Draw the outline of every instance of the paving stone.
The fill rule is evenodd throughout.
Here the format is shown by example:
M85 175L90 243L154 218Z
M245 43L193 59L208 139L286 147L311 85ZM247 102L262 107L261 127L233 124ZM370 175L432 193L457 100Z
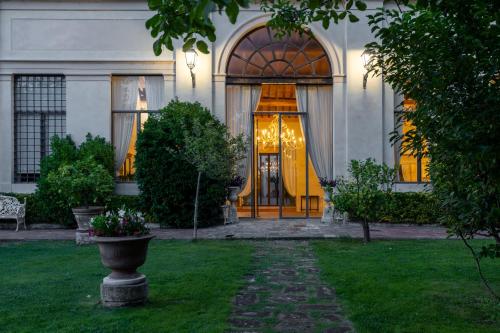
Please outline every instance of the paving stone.
M360 224L356 223L339 224L335 223L321 223L319 219L314 218L306 219L267 220L263 219L245 219L241 218L239 223L218 226L198 229L198 239L228 239L227 235L232 235L231 239L249 239L290 238L290 237L307 239L316 238L337 238L341 237L362 238L362 228ZM434 225L427 225L421 226L415 225L371 223L372 239L444 239L448 236L445 228ZM0 241L47 240L74 240L74 230L68 229L41 229L31 230L30 224L27 231L0 230ZM188 229L179 229L169 228L151 230L157 239L192 239L192 231ZM314 258L313 253L307 252L299 256L301 260ZM294 246L285 246L284 251L295 251ZM263 255L267 253L262 250Z
M251 319L231 318L228 322L237 328L257 328L262 326L262 322L258 320L252 319Z
M285 288L284 292L287 293L305 292L307 289L307 287L303 285L298 285L300 286L289 286Z
M354 332L354 330L350 327L337 327L333 328L329 328L324 331L324 333L341 333Z
M240 294L236 296L235 304L238 305L244 305L242 306L254 304L257 302L257 294L253 293L250 293L246 294Z
M307 241L268 241L266 242L254 242L256 249L253 260L254 271L246 277L247 284L239 292L233 302L233 309L229 322L234 332L298 332L302 333L320 331L325 328L325 323L333 325L332 329L342 332L353 331L352 326L343 316L336 301L333 289L323 284L320 279L315 257ZM315 304L309 302L314 299L321 303Z

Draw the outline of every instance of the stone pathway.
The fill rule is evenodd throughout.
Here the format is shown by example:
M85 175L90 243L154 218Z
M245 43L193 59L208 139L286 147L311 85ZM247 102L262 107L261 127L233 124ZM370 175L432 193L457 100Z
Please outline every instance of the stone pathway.
M230 328L227 332L323 332L333 333L354 332L351 323L345 319L336 300L334 290L324 284L320 281L319 270L316 264L316 260L308 241L282 241L272 241L254 242L256 249L254 256L254 271L247 277L247 284L237 295L233 302L233 311L229 320Z
M319 219L305 219L267 220L261 219L240 219L239 223L235 224L199 229L198 234L199 239L320 239L345 237L350 238L362 238L362 228L360 224L356 223L341 224L337 223L327 224L321 223ZM371 235L373 239L447 239L447 233L445 228L433 225L420 226L416 225L370 223ZM44 230L21 230L17 233L13 230L0 230L0 241L33 240L72 240L75 236L75 230L63 229L46 229ZM192 239L192 229L156 229L152 231L158 239ZM10 223L14 228L16 223Z

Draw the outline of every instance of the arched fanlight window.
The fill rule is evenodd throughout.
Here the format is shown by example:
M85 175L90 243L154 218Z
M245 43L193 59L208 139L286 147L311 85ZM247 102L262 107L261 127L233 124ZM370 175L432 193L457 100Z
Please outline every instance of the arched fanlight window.
M228 61L227 72L228 82L305 82L332 83L332 74L330 62L324 49L314 37L308 34L300 35L296 32L278 39L272 29L264 26L249 32L235 47Z

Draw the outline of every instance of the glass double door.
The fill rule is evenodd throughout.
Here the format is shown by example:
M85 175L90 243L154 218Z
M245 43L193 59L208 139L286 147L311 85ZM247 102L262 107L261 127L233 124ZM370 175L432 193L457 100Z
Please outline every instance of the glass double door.
M253 113L252 161L251 194L252 199L251 216L255 218L293 218L308 217L311 203L309 196L309 173L308 148L306 142L307 114L298 112L263 112L259 111Z

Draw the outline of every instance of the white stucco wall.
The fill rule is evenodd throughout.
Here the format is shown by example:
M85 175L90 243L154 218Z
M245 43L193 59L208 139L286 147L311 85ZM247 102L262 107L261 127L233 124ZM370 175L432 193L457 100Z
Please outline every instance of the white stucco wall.
M242 11L235 25L231 25L225 16L213 12L212 17L217 28L217 41L211 45L211 53L207 55L199 54L196 69L196 88L191 88L191 78L181 49L155 57L152 51L152 40L144 26L145 20L151 16L144 1L0 1L0 191L31 191L35 187L31 184L13 184L13 118L12 83L14 74L65 74L67 82L67 130L79 143L88 132L111 139L111 75L133 75L162 74L165 79L165 92L168 100L176 96L183 100L197 101L209 108L220 120L225 121L225 67L230 50L246 32L266 23L267 17L257 6ZM313 25L312 31L328 53L333 67L334 154L336 176L345 175L348 160L372 157L381 162L394 164L394 151L389 142L388 134L393 128L394 97L391 89L378 78L369 78L366 91L362 86L363 68L360 57L364 45L372 39L365 16L372 10L382 5L382 1L369 1L369 10L358 15L361 20L357 23L341 22L325 31L319 26ZM116 189L123 193L137 192L135 185L121 184Z

